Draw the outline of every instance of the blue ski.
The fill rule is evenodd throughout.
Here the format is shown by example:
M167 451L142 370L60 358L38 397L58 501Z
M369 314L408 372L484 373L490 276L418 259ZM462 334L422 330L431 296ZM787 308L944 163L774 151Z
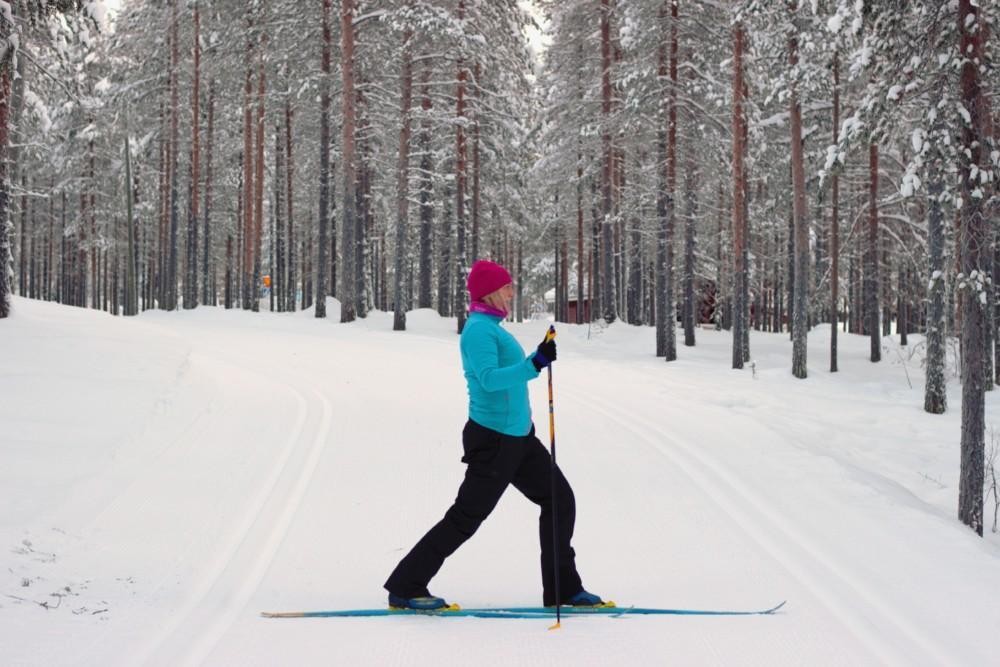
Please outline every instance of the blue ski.
M448 608L438 610L382 609L333 610L315 611L283 612L263 612L261 616L269 618L370 617L420 615L425 616L527 619L548 618L557 616L555 607L460 608L453 606ZM680 609L605 606L599 607L561 607L560 611L561 615L603 615L608 616L641 615L741 616L773 614L784 606L784 601L774 607L756 610L714 610Z

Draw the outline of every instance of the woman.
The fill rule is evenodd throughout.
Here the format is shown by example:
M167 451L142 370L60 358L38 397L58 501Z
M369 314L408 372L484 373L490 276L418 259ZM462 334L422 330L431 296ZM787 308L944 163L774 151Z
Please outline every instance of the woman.
M472 266L467 283L470 299L469 316L462 333L460 343L462 363L469 394L469 418L463 430L464 461L468 466L454 504L402 560L383 586L389 593L389 605L394 608L437 609L448 606L444 599L431 595L426 587L448 557L473 534L492 511L509 483L541 508L539 527L544 605L556 605L553 548L551 459L547 450L535 435L526 383L539 375L540 371L557 358L555 340L544 341L528 357L512 335L500 326L514 299L510 273L498 264L480 259ZM602 599L584 590L575 566L575 554L571 544L575 518L575 503L572 488L557 468L556 481L560 603L588 607L602 604Z

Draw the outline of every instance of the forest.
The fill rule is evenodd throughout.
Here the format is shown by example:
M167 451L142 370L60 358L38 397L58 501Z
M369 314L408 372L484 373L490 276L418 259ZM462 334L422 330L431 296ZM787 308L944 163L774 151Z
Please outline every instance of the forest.
M884 336L923 346L926 412L946 411L947 358L959 356L962 403L960 521L983 534L985 395L1000 375L997 221L999 150L994 143L998 4L971 0L256 0L8 0L0 5L0 319L13 314L11 295L134 316L143 311L213 307L284 312L311 309L322 319L330 296L340 301L340 320L347 323L376 310L394 313L394 328L405 330L407 311L429 307L463 325L468 306L464 279L475 258L491 258L512 269L516 321L548 312L558 322L651 326L650 352L670 363L696 343L699 326L731 330L734 370L752 360L749 330L789 334L792 375L807 379L806 339L812 327L831 327L830 358L809 363L810 371L838 371L837 334L869 337L871 363L882 361Z

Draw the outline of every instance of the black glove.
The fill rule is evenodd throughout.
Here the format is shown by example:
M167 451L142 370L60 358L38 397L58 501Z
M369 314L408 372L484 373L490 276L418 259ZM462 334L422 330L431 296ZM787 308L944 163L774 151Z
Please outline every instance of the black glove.
M545 340L538 345L536 352L532 357L532 363L539 372L557 359L556 344L554 338L547 335Z

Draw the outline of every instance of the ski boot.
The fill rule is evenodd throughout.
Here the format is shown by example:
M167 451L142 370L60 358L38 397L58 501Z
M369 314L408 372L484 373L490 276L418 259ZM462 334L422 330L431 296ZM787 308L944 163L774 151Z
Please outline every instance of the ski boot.
M604 607L615 607L615 603L610 601L605 602L600 597L585 590L582 590L562 603L568 606L579 607L591 607L595 608Z
M410 598L400 597L390 593L388 597L389 606L391 610L437 611L451 609L457 609L457 605L450 605L442 598L430 595Z

